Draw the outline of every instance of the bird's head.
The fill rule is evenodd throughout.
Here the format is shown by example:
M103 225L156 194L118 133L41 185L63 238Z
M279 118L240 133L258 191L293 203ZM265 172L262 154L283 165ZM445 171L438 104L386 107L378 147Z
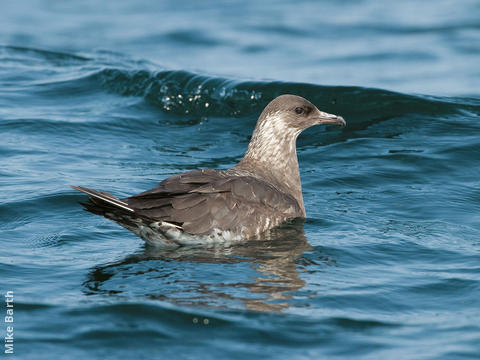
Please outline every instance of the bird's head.
M298 135L304 130L312 126L322 124L331 124L345 126L347 122L340 116L334 115L320 111L317 107L307 100L299 96L293 95L281 95L270 102L264 109L259 118L246 154L246 159L256 159L256 161L269 161L275 158L279 159L294 155L296 160L296 140Z
M321 111L309 101L299 96L286 94L279 96L270 102L265 108L260 116L258 125L267 128L271 127L282 128L287 132L293 131L298 134L305 129L315 125L324 124L330 124L346 126L345 120L340 116L334 115Z

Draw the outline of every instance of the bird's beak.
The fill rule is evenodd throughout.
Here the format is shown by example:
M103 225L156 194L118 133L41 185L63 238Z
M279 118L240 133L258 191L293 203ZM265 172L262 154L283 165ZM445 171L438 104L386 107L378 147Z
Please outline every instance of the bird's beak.
M318 117L317 115L318 123L319 124L329 124L338 125L344 127L346 126L346 122L343 118L343 117L335 115L320 111L318 111Z

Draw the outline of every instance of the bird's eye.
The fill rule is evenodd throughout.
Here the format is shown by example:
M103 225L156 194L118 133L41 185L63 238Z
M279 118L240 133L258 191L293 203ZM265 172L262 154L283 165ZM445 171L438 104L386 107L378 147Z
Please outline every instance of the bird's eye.
M295 110L296 114L300 114L299 115L303 113L304 111L305 110L301 107L296 107Z

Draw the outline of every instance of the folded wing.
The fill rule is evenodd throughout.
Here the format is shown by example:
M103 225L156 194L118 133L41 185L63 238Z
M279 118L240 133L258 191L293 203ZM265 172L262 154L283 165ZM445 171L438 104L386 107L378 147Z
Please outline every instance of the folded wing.
M291 196L280 191L270 184L252 176L231 176L226 172L215 170L205 169L192 171L170 177L153 189L122 200L141 217L164 221L180 226L185 231L191 234L200 235L208 234L217 230L241 233L245 236L250 236L277 225L290 218L301 216L301 210L297 201Z

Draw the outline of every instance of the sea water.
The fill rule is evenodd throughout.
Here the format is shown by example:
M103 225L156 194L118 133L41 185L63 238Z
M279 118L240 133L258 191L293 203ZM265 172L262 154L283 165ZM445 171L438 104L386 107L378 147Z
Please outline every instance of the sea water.
M0 227L1 331L14 353L10 359L245 359L480 359L480 4L476 1L200 1L83 1L4 1L0 6ZM260 238L239 247L184 248L170 252L146 247L142 240L110 221L84 212L79 204L86 196L69 188L70 183L108 191L121 198L150 188L172 174L199 168L229 168L241 159L259 114L270 100L286 92L306 97L324 111L344 116L349 126L308 128L297 141L307 219L287 224L276 230L272 240Z

